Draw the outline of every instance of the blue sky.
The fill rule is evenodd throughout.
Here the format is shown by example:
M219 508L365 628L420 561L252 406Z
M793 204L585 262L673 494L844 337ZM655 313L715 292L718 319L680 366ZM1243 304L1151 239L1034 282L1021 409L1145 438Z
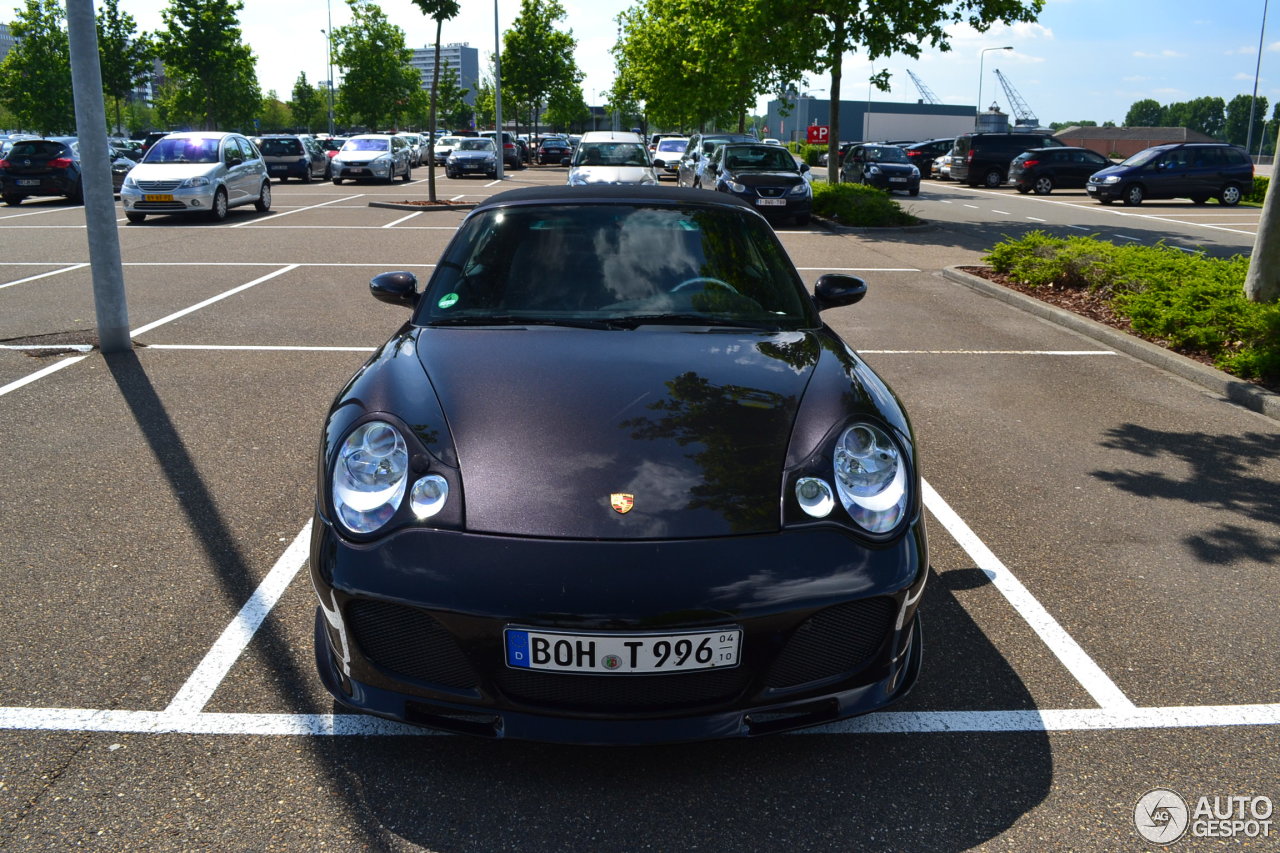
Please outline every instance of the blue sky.
M979 95L979 56L983 48L1013 46L1013 51L991 51L984 54L981 86L983 107L995 100L1008 113L1008 102L991 70L999 68L1042 122L1088 119L1121 123L1132 102L1147 97L1166 104L1204 96L1232 97L1252 93L1263 14L1263 0L1048 0L1038 22L978 33L964 26L952 31L952 51L927 53L917 61L899 57L874 65L892 72L891 92L871 92L872 101L915 101L920 95L905 71L912 70L944 103L974 105ZM300 70L312 81L325 79L327 16L339 27L350 19L345 0L247 0L241 19L243 32L258 59L258 77L264 90L275 89L286 98ZM600 92L612 85L613 69L609 50L616 38L616 18L633 0L560 0L567 13L565 24L578 40L577 63L586 74L584 85L588 103L601 103ZM494 45L494 3L489 0L462 0L463 13L443 27L443 41L471 43L486 61ZM1280 97L1280 2L1269 10L1258 93L1269 98L1269 113ZM434 41L434 27L410 0L385 0L380 4L391 21L406 31L409 47L421 47ZM865 100L871 65L855 52L846 57L842 96L849 100ZM120 7L134 16L143 30L159 29L166 0L121 0ZM499 28L509 28L519 10L519 0L498 0ZM808 89L824 99L829 83L826 75L810 75ZM0 8L18 8L16 0L0 0Z

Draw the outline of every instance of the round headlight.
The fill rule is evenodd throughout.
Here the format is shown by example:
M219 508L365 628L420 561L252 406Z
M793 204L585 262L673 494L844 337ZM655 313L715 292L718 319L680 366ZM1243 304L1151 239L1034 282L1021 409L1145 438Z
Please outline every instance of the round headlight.
M906 508L908 496L906 464L897 445L880 427L861 422L846 429L836 443L833 466L836 490L844 507L857 524L873 533L884 533L894 528L902 518Z
M834 499L831 487L826 481L818 478L801 478L796 483L795 489L797 501L805 513L816 518L823 518L830 514L834 506Z
M389 423L374 420L363 424L351 433L342 444L332 475L332 496L337 516L344 526L355 533L370 533L381 527L396 513L406 489L409 457L404 439L396 428Z
M410 505L415 517L421 520L432 517L443 509L448 497L449 489L448 483L442 476L431 474L421 478L415 482L410 494Z

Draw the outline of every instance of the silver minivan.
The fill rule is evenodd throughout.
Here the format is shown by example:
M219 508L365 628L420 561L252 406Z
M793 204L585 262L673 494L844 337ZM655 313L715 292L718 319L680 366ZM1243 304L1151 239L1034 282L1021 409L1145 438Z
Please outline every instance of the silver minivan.
M642 185L657 186L659 182L648 150L641 136L633 132L594 131L583 135L571 158L565 158L561 163L570 166L567 183L571 186L584 186L606 184Z
M170 133L155 142L124 180L119 193L129 222L140 223L150 214L200 213L215 221L223 221L231 207L252 203L259 212L269 211L271 204L271 183L263 157L251 141L240 134L208 131Z

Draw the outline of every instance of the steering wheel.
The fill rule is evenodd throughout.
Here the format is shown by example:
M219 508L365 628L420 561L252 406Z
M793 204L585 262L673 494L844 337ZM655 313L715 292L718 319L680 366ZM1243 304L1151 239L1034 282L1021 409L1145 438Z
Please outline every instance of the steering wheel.
M724 281L713 277L699 276L685 280L672 288L671 293L676 293L694 286L695 285L701 285L704 290L708 284L720 286L736 294L740 293L736 288Z

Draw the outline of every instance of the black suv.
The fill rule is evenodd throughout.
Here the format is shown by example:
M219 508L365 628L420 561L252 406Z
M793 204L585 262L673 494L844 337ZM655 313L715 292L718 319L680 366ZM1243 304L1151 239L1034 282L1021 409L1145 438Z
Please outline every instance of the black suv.
M941 156L950 152L955 141L954 137L933 139L902 146L907 155L909 162L917 167L922 178L932 178L932 168L934 160Z
M1019 154L1029 149L1051 147L1065 147L1063 143L1047 132L976 132L957 136L952 151L950 178L974 186L999 187L1007 180L1010 163Z
M1157 199L1188 197L1196 204L1204 204L1213 196L1226 206L1236 205L1253 187L1253 165L1249 156L1242 148L1220 143L1185 143L1160 145L1140 151L1119 164L1100 170L1089 178L1086 191L1105 205L1121 198L1126 205L1138 205L1146 198Z
M736 142L755 143L759 141L756 137L746 134L722 132L694 133L689 139L684 153L679 161L677 176L678 185L682 187L699 187L703 185L705 168L708 157L717 145L727 142ZM714 179L707 178L709 184Z

